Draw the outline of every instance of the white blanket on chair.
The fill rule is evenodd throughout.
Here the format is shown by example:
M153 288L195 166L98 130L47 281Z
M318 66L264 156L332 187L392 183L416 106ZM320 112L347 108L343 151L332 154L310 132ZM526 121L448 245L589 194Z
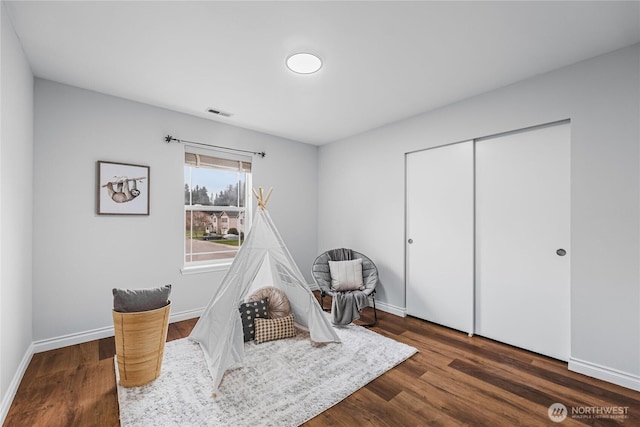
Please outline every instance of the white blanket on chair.
M369 306L369 299L367 293L357 290L356 291L342 292L335 292L332 299L332 310L331 308L332 317L331 322L335 325L349 325L352 321L360 318L360 311Z

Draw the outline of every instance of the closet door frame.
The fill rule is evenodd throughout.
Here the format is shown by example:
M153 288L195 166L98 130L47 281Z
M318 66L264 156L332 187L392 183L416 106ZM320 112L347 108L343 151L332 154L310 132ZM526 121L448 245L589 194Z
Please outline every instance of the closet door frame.
M479 285L477 275L478 264L477 219L477 182L476 172L477 164L476 154L477 144L487 140L559 125L567 125L570 133L570 120L566 119L501 133L484 136L469 140L432 147L422 150L405 153L405 305L407 314L411 315L449 327L466 332L471 336L476 333L482 335L479 326ZM410 198L412 194L410 186L416 184L411 182L410 167L410 158L412 154L436 150L469 142L473 147L472 181L473 191L472 196L473 226L472 237L473 245L472 266L473 272L469 291L472 300L469 327L454 326L445 321L416 313L412 305L419 302L414 300L410 289L412 285L411 269L415 267L411 265L411 246L409 239L416 239L411 227ZM566 324L562 326L567 328L567 336L568 348L564 354L546 354L566 361L570 356L570 338L571 334L570 319L570 298L571 292L570 269L570 257L566 255L563 259L568 265L568 279L566 284L567 288L562 291L568 293ZM567 233L569 237L566 242L559 242L558 249L562 246L569 254L570 236L570 216L567 223ZM571 143L569 135L568 146L568 156L567 173L570 179L570 159ZM568 186L568 215L570 215L571 206L570 193L570 182L566 182ZM532 351L537 351L518 344L517 345Z

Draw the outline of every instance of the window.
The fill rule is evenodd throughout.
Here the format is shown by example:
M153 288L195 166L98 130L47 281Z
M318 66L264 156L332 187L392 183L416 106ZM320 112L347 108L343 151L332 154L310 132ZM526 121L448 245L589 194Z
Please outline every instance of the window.
M248 229L250 216L246 208L250 206L251 170L251 159L215 152L195 149L191 147L186 147L184 172L185 180L185 268L228 264L235 256L243 242L245 233Z

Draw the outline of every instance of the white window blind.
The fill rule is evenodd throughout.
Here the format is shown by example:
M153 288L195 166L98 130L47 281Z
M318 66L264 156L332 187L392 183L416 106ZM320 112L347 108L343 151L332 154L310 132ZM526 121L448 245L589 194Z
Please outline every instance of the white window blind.
M185 164L194 167L204 167L249 173L251 172L251 162L247 161L216 157L192 152L185 152Z

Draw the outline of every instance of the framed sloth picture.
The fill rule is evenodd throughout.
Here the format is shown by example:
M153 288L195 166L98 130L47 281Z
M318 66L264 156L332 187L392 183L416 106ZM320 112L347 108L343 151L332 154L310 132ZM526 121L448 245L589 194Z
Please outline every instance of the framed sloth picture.
M146 166L102 161L97 161L97 211L98 215L149 215L149 191L150 167Z

